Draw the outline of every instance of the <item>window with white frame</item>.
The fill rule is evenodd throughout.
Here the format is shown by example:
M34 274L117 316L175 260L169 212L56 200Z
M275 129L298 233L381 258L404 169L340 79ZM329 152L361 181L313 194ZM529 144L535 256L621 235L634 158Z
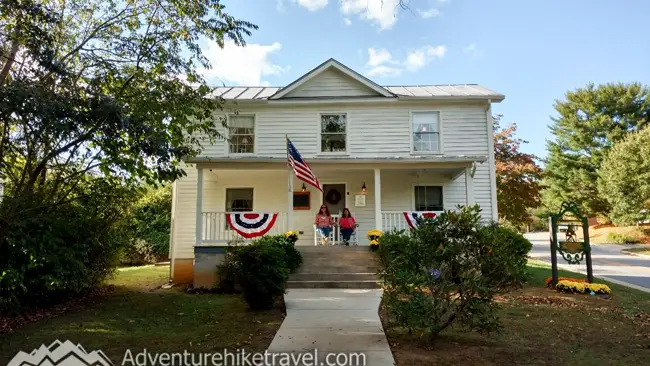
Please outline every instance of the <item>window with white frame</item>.
M412 112L413 152L440 152L440 116L439 112Z
M255 129L255 118L251 115L233 115L229 117L228 127L229 135L229 152L235 154L250 154L254 153Z
M334 152L346 152L347 130L347 118L346 114L321 114L320 128L321 140L321 152L327 153Z
M253 210L253 188L226 188L226 212L249 212Z
M414 189L415 203L415 207L414 207L416 211L443 211L443 190L441 186L415 186Z

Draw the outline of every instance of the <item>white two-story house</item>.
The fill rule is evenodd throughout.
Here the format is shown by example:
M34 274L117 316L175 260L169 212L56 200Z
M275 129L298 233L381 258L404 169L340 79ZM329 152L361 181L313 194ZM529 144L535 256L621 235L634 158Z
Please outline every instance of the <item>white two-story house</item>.
M328 206L332 214L337 215L347 206L358 222L357 239L359 245L367 245L366 232L371 229L389 230L407 228L403 212L408 211L441 211L463 205L480 204L484 220L497 220L495 169L491 104L504 100L503 95L477 85L439 85L381 86L331 58L285 87L219 87L215 93L226 101L226 106L214 120L220 126L219 117L226 118L228 128L221 129L226 139L204 147L201 155L187 161L187 176L174 183L171 246L172 276L176 282L193 279L195 248L223 247L236 236L225 219L226 212L279 213L270 234L293 230L300 233L299 245L314 245L314 217L322 202ZM323 192L299 181L287 167L286 136L291 140L323 185Z

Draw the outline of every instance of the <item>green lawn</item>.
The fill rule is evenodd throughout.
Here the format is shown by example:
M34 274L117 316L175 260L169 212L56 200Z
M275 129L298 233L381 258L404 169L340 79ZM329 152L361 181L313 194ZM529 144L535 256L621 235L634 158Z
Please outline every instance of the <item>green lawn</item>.
M126 349L131 348L133 355L145 348L149 351L168 352L178 351L199 352L217 351L226 348L245 348L252 351L261 351L267 348L282 321L284 314L281 304L274 310L266 312L250 312L239 295L187 294L176 288L165 290L155 289L168 281L169 266L146 266L122 269L110 283L116 287L115 291L83 309L69 312L54 318L26 325L11 333L0 335L0 364L6 364L18 350L29 351L43 344L49 344L55 340L69 340L83 345L86 350L102 350L116 364L121 364Z
M484 335L468 333L453 329L442 334L435 344L426 343L427 336L409 335L405 329L391 329L387 332L398 366L423 365L573 365L633 365L650 364L650 294L608 283L613 292L610 299L580 295L561 294L544 287L544 279L550 275L550 267L543 262L531 261L529 265L530 280L524 289L512 293L499 299L502 305L501 316L505 329L502 334ZM560 276L583 278L585 276L560 270Z
M643 248L635 248L625 249L624 252L629 252L637 254L647 255L650 256L650 247L645 247Z

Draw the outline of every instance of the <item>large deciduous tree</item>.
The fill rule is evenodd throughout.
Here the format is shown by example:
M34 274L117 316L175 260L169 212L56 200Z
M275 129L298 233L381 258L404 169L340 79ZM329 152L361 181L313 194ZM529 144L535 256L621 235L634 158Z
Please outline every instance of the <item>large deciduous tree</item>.
M598 171L612 146L617 141L621 140L629 133L640 129L647 125L650 117L650 91L647 87L637 83L628 84L612 83L596 86L592 84L566 93L565 100L558 100L555 105L558 116L552 119L551 131L555 139L548 142L548 162L546 166L545 184L548 186L543 195L545 205L551 208L558 208L563 200L577 203L584 214L608 216L610 208L608 201L600 195L597 187Z
M83 291L99 283L111 270L117 251L124 241L116 228L125 209L135 197L131 183L171 181L185 174L177 163L200 152L201 142L218 137L219 123L213 119L214 110L222 107L222 100L210 97L211 89L199 72L211 66L201 49L205 42L215 42L221 46L229 40L240 46L256 26L227 14L220 0L187 1L159 0L0 0L0 179L5 185L0 204L0 312L13 310L40 300L49 302L59 296Z
M528 142L516 137L517 125L513 124L502 129L500 127L501 115L494 117L494 138L496 169L498 209L500 217L517 226L531 222L530 209L537 208L540 204L540 181L543 170L537 165L535 156L520 151L521 145Z
M604 161L599 171L599 189L601 196L611 205L610 218L618 225L631 225L647 218L650 214L650 126L640 131L628 134L626 138L615 144Z

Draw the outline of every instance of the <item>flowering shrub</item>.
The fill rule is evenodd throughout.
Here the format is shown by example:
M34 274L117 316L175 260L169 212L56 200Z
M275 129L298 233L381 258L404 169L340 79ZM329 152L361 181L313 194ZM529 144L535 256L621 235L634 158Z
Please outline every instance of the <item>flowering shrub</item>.
M298 238L298 233L295 231L288 231L284 234L286 239L293 244L295 244L297 241L299 237Z
M561 281L567 281L583 283L587 283L588 281L584 279L573 278L571 277L558 277L558 282ZM545 285L548 287L552 287L551 283L553 278L552 277L547 277L545 280Z
M367 237L370 241L370 249L374 251L378 249L380 240L383 235L383 232L379 230L375 229L371 230L368 230Z
M556 289L559 291L569 293L588 293L593 292L596 294L611 294L611 289L607 285L594 283L581 282L577 282L566 280L561 280L556 284Z

